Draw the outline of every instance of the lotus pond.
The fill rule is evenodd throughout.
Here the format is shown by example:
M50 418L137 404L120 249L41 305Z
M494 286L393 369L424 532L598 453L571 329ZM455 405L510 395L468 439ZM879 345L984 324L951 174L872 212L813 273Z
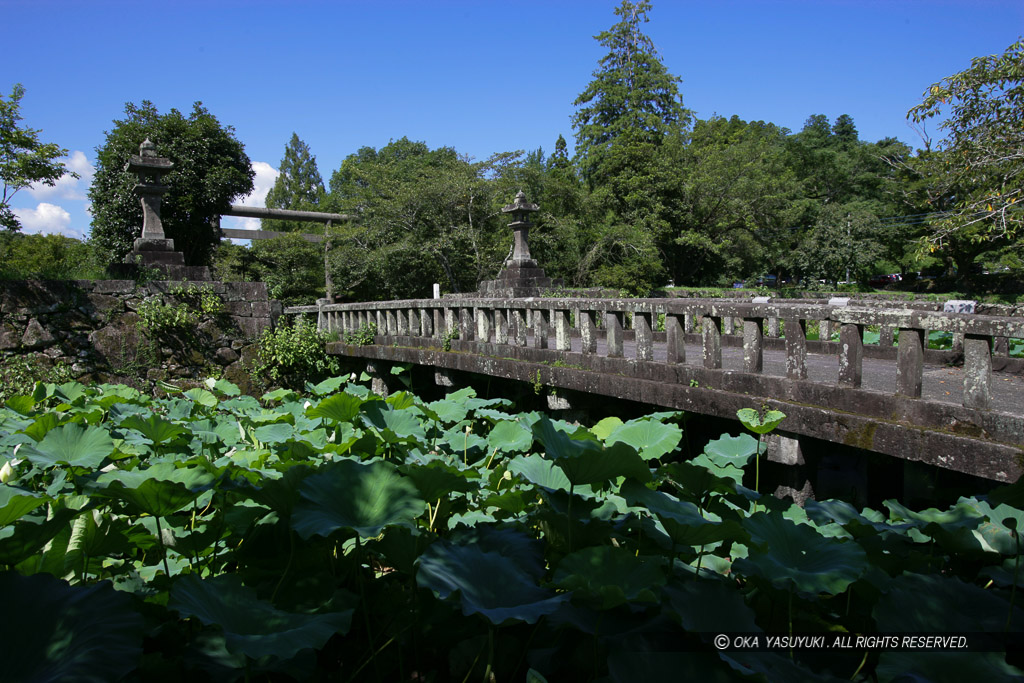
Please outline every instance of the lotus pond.
M431 681L890 680L912 672L917 680L1009 680L1023 675L1004 652L914 652L875 650L717 651L711 641L716 633L798 633L989 632L1004 638L1024 630L1017 592L1023 490L1017 484L937 510L912 511L892 500L876 511L833 500L792 505L755 491L759 440L725 435L689 461L678 460L681 414L659 413L626 422L611 417L589 428L517 411L504 399L481 399L468 388L431 403L405 392L383 399L359 385L335 378L299 392L276 390L256 400L223 380L156 398L119 385L39 384L32 395L11 398L0 411L0 595L7 616L0 625L4 680L177 681Z

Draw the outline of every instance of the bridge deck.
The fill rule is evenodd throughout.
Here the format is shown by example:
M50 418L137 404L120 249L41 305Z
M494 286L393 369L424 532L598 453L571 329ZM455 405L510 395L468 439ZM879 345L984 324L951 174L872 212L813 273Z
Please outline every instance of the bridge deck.
M964 371L962 366L937 365L925 363L922 381L922 399L960 405L963 399ZM992 410L1014 414L1024 413L1024 376L1010 373L994 372L991 386ZM890 394L896 393L896 359L864 358L862 362L863 374L862 389ZM809 381L824 384L837 384L840 364L837 355L807 354L806 364ZM762 374L786 378L786 354L784 350L764 348ZM722 346L722 369L740 372L744 370L743 347ZM699 343L686 343L687 364L701 364L702 348ZM665 343L654 341L653 345L654 361L665 363L667 354ZM628 358L636 357L635 342L627 339L623 342L624 356ZM607 356L607 346L603 338L597 338L597 356ZM571 339L572 351L581 353L582 343L578 336ZM533 346L533 332L528 334L528 345ZM553 335L549 340L549 347L554 348L555 343Z

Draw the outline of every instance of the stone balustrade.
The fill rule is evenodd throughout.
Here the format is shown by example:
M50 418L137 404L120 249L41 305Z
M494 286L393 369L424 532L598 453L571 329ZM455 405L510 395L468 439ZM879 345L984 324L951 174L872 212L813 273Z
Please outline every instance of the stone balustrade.
M1008 362L1008 338L1024 338L1024 319L912 309L890 309L814 303L763 302L753 303L703 299L577 299L559 298L489 299L431 299L327 305L286 309L288 313L317 313L321 329L344 335L374 322L378 335L490 342L501 345L570 351L572 337L579 336L582 355L597 354L599 337L604 340L604 356L623 359L627 337L636 361L653 361L655 340L666 343L665 364L697 363L707 369L722 369L722 346L743 346L743 371L754 374L762 374L764 348L784 348L787 379L806 380L808 352L838 356L838 385L860 388L864 356L895 359L897 396L920 399L924 362L929 355L940 362L964 362L963 406L982 410L990 407L993 358ZM929 331L949 332L955 340L952 351L936 352L926 348ZM686 337L700 342L701 359L686 359ZM879 331L878 344L864 344L864 333L869 327ZM819 340L808 339L808 329L818 328Z

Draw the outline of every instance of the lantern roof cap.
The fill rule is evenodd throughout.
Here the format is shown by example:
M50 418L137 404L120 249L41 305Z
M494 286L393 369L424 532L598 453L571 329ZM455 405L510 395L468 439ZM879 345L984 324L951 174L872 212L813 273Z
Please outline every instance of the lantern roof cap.
M521 189L516 195L513 203L502 208L502 213L519 212L535 212L539 210L539 206L535 204L529 203L526 199L526 195Z

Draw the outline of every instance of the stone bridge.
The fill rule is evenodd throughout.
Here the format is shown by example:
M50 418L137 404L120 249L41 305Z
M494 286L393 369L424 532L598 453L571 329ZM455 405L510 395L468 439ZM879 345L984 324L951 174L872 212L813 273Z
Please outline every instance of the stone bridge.
M813 437L1004 482L1017 480L1024 462L1024 361L1009 356L1008 339L1024 339L1024 318L924 310L935 305L894 309L866 304L682 299L447 298L293 307L286 313L316 313L320 328L338 334L341 341L328 344L328 353L371 360L420 364L615 397L694 413L734 418L738 408L766 406L786 412L785 435ZM371 326L375 327L372 345L345 344L346 334ZM952 350L928 349L929 331L950 332Z

